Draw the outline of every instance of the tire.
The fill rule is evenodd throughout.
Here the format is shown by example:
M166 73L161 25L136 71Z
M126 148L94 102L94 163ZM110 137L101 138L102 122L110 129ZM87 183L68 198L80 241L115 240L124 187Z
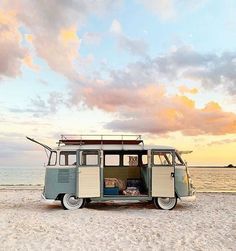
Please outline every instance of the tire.
M66 210L74 210L78 209L83 208L85 203L85 199L81 198L77 198L76 200L75 195L71 194L64 194L64 195L61 200L62 207Z
M171 198L167 198L157 197L158 198L154 198L154 206L155 204L156 208L166 210L171 210L176 206L177 202L177 198L175 197Z
M86 198L85 200L87 205L88 204L92 201L91 200L90 198Z

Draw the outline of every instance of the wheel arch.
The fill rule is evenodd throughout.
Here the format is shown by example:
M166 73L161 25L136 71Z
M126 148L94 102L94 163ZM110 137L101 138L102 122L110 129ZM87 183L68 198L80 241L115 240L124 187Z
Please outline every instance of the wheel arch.
M66 193L61 193L57 195L56 200L62 200L62 199L65 194Z

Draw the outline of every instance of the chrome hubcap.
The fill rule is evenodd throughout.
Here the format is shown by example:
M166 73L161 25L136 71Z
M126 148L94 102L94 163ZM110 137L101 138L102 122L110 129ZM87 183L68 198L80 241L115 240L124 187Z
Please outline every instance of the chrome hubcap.
M81 200L82 199L77 199L73 196L71 196L68 200L68 204L72 205L70 206L75 206L79 204L80 204Z

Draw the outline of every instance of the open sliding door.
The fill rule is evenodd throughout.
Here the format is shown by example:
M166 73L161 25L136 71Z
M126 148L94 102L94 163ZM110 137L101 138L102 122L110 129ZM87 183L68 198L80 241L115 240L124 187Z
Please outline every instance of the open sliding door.
M152 152L152 197L175 197L174 176L174 156L172 151L160 151L156 150Z
M77 152L77 159L79 160L77 166L77 182L76 195L80 198L89 198L100 197L100 151L96 150L81 150Z

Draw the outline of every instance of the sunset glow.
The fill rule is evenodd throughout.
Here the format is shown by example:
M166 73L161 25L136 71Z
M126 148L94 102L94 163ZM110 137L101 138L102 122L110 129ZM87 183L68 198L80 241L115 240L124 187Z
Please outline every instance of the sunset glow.
M142 134L145 144L170 145L182 150L193 150L192 154L185 156L190 165L221 165L236 164L236 17L236 1L179 1L119 1L20 1L0 1L0 140L2 147L0 157L2 166L36 166L45 163L44 153L41 148L26 141L25 136L30 136L54 147L61 134Z

